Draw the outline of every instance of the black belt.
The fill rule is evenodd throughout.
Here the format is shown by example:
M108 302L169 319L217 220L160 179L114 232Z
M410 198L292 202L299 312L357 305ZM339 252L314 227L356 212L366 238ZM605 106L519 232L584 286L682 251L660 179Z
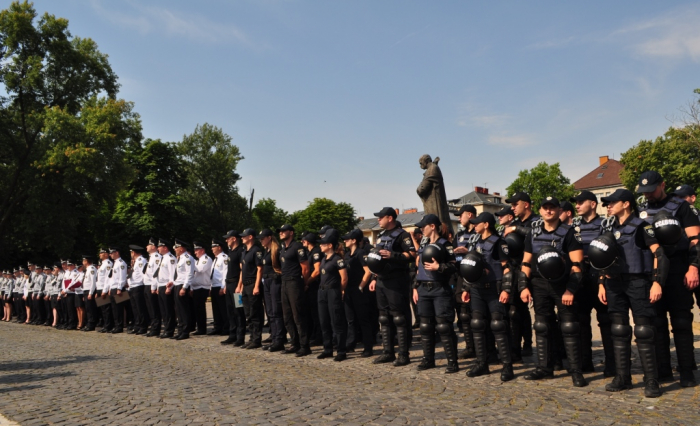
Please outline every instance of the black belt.
M419 286L423 286L429 290L432 290L433 288L446 286L450 284L447 282L427 281L419 281Z
M255 284L256 280L257 279L249 279L247 280L243 280L243 285L250 285Z
M278 279L280 278L280 274L263 274L263 276L262 277L267 279L269 278Z

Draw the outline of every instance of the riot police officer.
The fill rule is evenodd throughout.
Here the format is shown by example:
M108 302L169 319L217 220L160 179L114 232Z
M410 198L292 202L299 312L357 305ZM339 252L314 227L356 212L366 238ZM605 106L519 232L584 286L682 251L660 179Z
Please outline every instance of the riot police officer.
M694 363L694 339L692 326L693 318L692 308L693 306L692 291L698 287L698 266L700 266L700 247L697 243L700 232L700 221L687 202L679 197L666 194L664 180L657 171L646 171L640 175L637 192L642 193L647 201L640 208L640 218L653 225L656 236L670 260L670 271L665 285L663 297L655 306L657 314L656 323L658 332L656 338L656 350L660 381L674 380L670 364L670 339L666 331L667 321L667 313L670 315L680 373L680 386L685 387L695 386L696 382L692 370ZM673 221L680 227L679 237L675 243L664 237L663 228L672 228ZM655 221L657 215L672 220Z
M672 194L683 199L689 203L691 211L697 216L700 216L700 212L695 206L696 198L696 194L695 190L692 186L687 184L684 184L677 187ZM697 286L694 291L697 304L700 309L700 286Z
M472 317L471 310L471 304L463 302L459 295L462 287L462 278L457 271L453 277L458 310L457 314L461 324L465 342L465 349L458 353L458 359L464 359L473 358L475 354L473 335L471 327L471 321ZM476 210L474 206L465 204L459 210L457 214L460 222L461 228L454 237L453 245L456 262L458 265L468 250L467 245L470 238L474 233L474 225L470 224L470 219L476 216Z
M526 239L523 257L518 282L522 302L528 303L534 299L535 317L535 328L537 348L537 368L525 376L525 380L538 380L553 376L553 368L550 359L550 347L552 340L551 325L556 307L573 383L576 388L588 385L582 374L580 328L575 303L575 295L580 287L582 278L581 267L583 252L580 235L570 226L562 224L559 218L560 213L559 200L554 197L548 197L541 202L540 213L543 222L532 230L530 237Z
M416 262L417 268L416 287L413 291L413 298L417 305L420 318L421 343L424 355L422 360L418 367L418 371L435 368L435 330L440 334L448 364L445 373L455 373L459 371L457 356L457 337L454 331L454 294L449 285L449 280L456 272L454 251L451 242L441 234L441 221L435 214L427 214L415 226L421 228L424 238L418 253Z
M376 295L382 336L383 354L374 360L374 364L393 362L395 366L403 366L410 363L409 354L411 330L409 291L411 284L407 266L416 255L415 249L411 236L396 221L397 211L390 207L386 207L374 214L383 230L379 235L375 248L368 254L367 261L368 266L378 277L370 285L370 291L376 291ZM394 339L392 323L395 327L398 343L398 358L395 354L393 339Z

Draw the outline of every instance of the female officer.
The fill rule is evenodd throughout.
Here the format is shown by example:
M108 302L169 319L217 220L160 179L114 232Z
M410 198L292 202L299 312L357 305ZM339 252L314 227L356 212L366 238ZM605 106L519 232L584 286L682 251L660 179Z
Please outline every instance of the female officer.
M462 294L462 299L465 303L471 300L472 312L471 325L474 339L477 361L466 376L473 377L489 374L486 345L486 321L490 316L491 320L490 326L493 332L503 367L501 374L501 381L509 381L514 378L508 322L508 316L511 279L502 280L504 275L511 272L506 265L508 260L507 249L507 243L500 237L495 227L495 218L491 213L483 212L475 218L470 219L470 223L475 224L475 231L477 235L470 246L470 251L474 251L480 254L481 260L479 267L483 267L481 277L473 282L465 280L465 290Z
M348 349L354 348L361 334L363 348L362 357L368 357L373 355L374 334L372 324L369 304L363 294L371 278L371 272L364 262L363 258L364 252L359 246L363 236L359 229L354 229L342 237L347 250L345 254L345 262L348 273L348 284L344 297L346 318L348 323Z
M333 357L333 344L337 344L337 354L333 360L338 362L346 359L347 323L344 310L343 297L348 281L348 275L342 255L336 253L339 241L338 232L334 229L328 229L319 243L321 250L324 255L320 262L321 274L318 295L318 303L319 317L323 338L323 352L316 357L320 359Z
M454 307L454 295L449 284L450 277L456 272L454 251L451 242L440 234L441 222L436 215L428 214L415 226L422 228L424 244L419 249L416 263L418 267L416 282L416 287L413 291L413 300L417 304L420 321L421 344L423 348L424 356L417 368L420 371L435 367L434 355L435 351L435 330L440 334L448 364L445 373L455 373L459 371L457 359L457 339L453 325L455 312Z
M615 392L631 388L630 363L632 329L629 323L629 311L631 307L634 321L634 334L644 374L645 396L650 398L659 397L662 393L658 380L658 373L654 340L655 336L654 320L656 315L653 304L660 299L668 271L669 261L655 238L653 227L639 217L634 195L629 190L619 189L607 197L603 197L602 201L607 207L609 217L614 217L614 223L605 230L613 233L592 241L591 248L595 251L607 248L605 242L612 244L616 240L619 257L617 262L611 267L602 272L605 274L604 284L599 284L599 298L602 303L607 305L610 319L617 375L606 387L606 391Z
M271 352L275 352L284 350L284 339L286 335L286 330L284 326L282 311L281 294L281 265L279 249L279 244L273 233L270 229L263 229L259 235L259 240L264 249L264 254L262 259L258 263L263 266L262 274L264 290L264 305L270 326L270 330L271 344L262 347Z

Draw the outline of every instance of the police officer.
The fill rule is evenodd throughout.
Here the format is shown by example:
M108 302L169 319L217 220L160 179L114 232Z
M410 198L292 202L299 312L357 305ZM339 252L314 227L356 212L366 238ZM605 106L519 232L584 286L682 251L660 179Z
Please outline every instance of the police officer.
M513 211L511 207L505 207L494 214L498 220L498 224L497 228L500 228L499 235L503 236L503 233L508 226L512 223L515 217Z
M463 302L460 296L462 289L462 278L457 271L453 279L455 292L457 296L457 313L462 329L466 346L464 350L460 351L458 355L458 359L464 359L473 358L475 354L473 335L471 327L472 312L471 311L471 304ZM463 205L457 213L460 222L461 228L454 237L453 246L457 264L459 264L464 256L468 251L467 245L470 238L474 233L474 226L470 222L471 218L476 217L476 209L471 205Z
M535 331L536 335L538 360L536 369L524 377L528 380L538 380L553 376L553 369L550 360L551 331L550 327L556 306L573 383L576 388L588 385L582 374L580 328L575 303L575 295L580 287L582 278L581 265L583 258L583 250L580 242L581 236L570 226L562 224L559 218L560 214L559 200L554 197L548 197L541 202L540 213L542 220L541 225L532 230L530 237L525 240L525 247L518 284L522 301L528 303L534 299L535 317ZM529 288L530 277L532 290Z
M83 281L83 289L87 320L86 325L82 330L86 332L94 331L97 318L97 307L93 298L90 298L90 290L94 287L97 280L98 272L96 267L94 266L93 261L94 257L91 255L83 255L83 265L85 269Z
M282 262L281 270L282 288L282 305L284 320L287 331L290 335L292 344L284 353L294 353L299 357L309 355L311 352L308 332L309 308L305 299L304 293L309 277L309 264L306 253L302 244L294 240L294 228L288 224L283 226L279 229L280 243L280 254ZM317 301L313 301L313 306L317 309Z
M417 305L420 318L421 343L424 355L422 360L417 369L421 371L435 367L435 331L440 335L448 364L444 373L455 373L459 371L457 356L457 337L454 331L454 293L449 284L450 279L456 272L454 251L451 242L441 234L441 221L435 214L427 214L415 226L421 228L424 239L419 249L416 262L417 268L416 286L413 290L413 298Z
M147 308L146 301L147 293L150 293L150 286L145 286L145 276L148 266L148 260L143 256L144 248L138 245L129 245L133 267L131 276L128 280L129 293L134 316L134 324L133 331L129 333L139 335L146 334L150 320Z
M318 244L318 236L312 232L308 232L302 237L301 242L307 254L307 258L309 263L309 276L306 283L305 290L307 309L309 316L307 323L307 327L310 343L315 346L323 344L323 340L319 317L318 304L318 291L320 279L320 263L323 255Z
M333 360L337 362L346 360L347 322L344 310L343 296L347 288L348 278L347 270L344 259L339 253L339 241L338 232L333 228L325 230L323 238L318 242L323 254L320 264L321 272L318 294L318 304L319 316L323 337L323 352L316 357L320 359L333 357L333 350L334 342L337 349L337 353Z
M694 339L692 326L693 318L692 308L693 304L692 293L698 286L698 266L700 266L700 247L697 243L700 232L700 221L686 200L665 193L665 183L661 175L655 171L646 171L640 175L637 192L643 194L647 200L640 208L640 217L654 226L657 239L662 243L661 227L670 222L669 220L654 225L654 218L661 213L679 223L681 236L674 245L661 244L670 261L670 271L665 285L663 297L655 306L657 315L656 322L657 327L656 346L657 361L659 365L659 375L661 381L673 380L673 373L670 366L670 339L666 331L667 321L667 312L670 316L680 373L680 386L685 387L697 386L692 370L694 363Z
M463 258L460 268L464 268L465 291L460 295L463 301L472 301L472 326L478 361L466 376L473 377L489 374L486 345L486 321L490 318L490 323L503 367L501 374L501 381L509 381L514 378L508 320L509 301L513 282L508 264L507 243L498 234L495 227L495 218L491 213L483 212L469 221L475 226L476 235L472 236L469 247L470 253Z
M512 297L509 313L513 351L513 359L515 363L523 357L532 355L532 320L529 308L519 297ZM526 240L532 229L532 224L541 218L532 212L532 204L530 196L524 192L518 192L504 201L510 205L515 217L512 223L503 230L503 236L508 243L507 237L510 233L514 233ZM513 270L519 270L522 256L514 257L511 254L511 261ZM508 252L514 252L510 248Z
M369 357L373 355L373 347L375 339L375 335L372 323L369 304L364 294L369 292L367 288L369 284L371 273L364 260L365 253L359 246L363 237L362 230L354 229L342 236L345 246L345 252L344 259L348 277L348 281L343 298L348 328L347 350L354 351L356 344L361 340L363 347L362 357Z
M232 344L235 346L241 346L245 343L246 321L245 311L243 307L236 307L236 299L239 297L236 290L240 281L242 258L245 253L245 248L241 243L240 237L238 231L234 230L230 230L223 237L229 249L227 271L225 277L226 286L224 290L226 298L226 305L229 328L229 338L220 343L224 345Z
M608 264L612 265L602 270L599 298L602 303L607 304L609 315L612 321L612 335L616 368L616 375L612 382L607 385L605 390L615 392L631 388L630 363L632 330L629 324L629 310L632 309L635 327L634 332L640 359L644 371L645 397L658 397L662 394L658 381L658 373L654 341L655 329L654 325L655 315L654 304L659 302L668 272L669 262L655 237L653 227L637 216L637 207L633 193L624 189L619 189L601 200L607 206L609 219L606 219L604 236L595 240L590 244L589 251L592 261L599 259L601 254L619 252L618 258L615 263L606 262L597 268ZM653 250L655 259L651 260ZM616 249L612 250L614 244Z
M98 271L98 275L96 281L89 291L89 298L92 299L99 297L107 293L107 280L109 275L112 271L113 263L109 256L108 251L104 248L99 249L99 257L101 261ZM111 305L108 303L104 303L100 308L102 314L103 326L100 332L103 333L111 332L114 326Z
M114 327L110 333L114 334L122 333L124 325L124 307L121 303L117 301L116 296L120 296L122 292L127 284L127 265L120 255L120 249L114 245L109 248L109 255L113 262L113 267L108 275L106 284L102 296L103 299L109 296L111 305L111 310L114 321Z
M192 335L207 335L207 329L206 301L211 292L212 295L212 312L214 319L214 329L217 332L212 334L220 334L223 328L220 316L219 304L215 302L214 293L216 293L216 301L219 302L219 293L221 286L214 292L211 287L213 272L213 262L200 242L194 241L193 244L196 260L194 263L194 273L191 286L193 310L193 320L196 325L196 330ZM221 296L221 302L223 302L223 296Z
M272 231L266 228L261 231L258 237L264 250L263 258L258 262L258 266L262 265L263 268L262 273L264 301L264 305L270 328L270 341L263 346L263 350L267 350L273 352L284 350L284 339L286 334L282 312L281 273L281 262L279 245Z
M170 338L174 337L176 319L175 306L175 296L172 289L175 277L177 259L169 250L170 241L160 238L158 241L158 251L161 256L161 260L153 277L157 275L158 287L159 306L161 314L163 330L159 338Z
M255 245L255 230L251 228L247 228L240 234L242 242L245 247L245 251L241 258L241 275L239 284L236 292L241 293L247 320L249 321L250 337L248 343L243 345L242 348L247 349L256 349L261 347L262 333L262 328L264 319L262 279L262 265L258 266L257 262L263 258L263 253L259 246Z
M217 239L212 239L211 248L214 256L211 269L209 275L211 282L211 290L210 290L212 309L212 314L214 318L214 329L208 334L213 335L224 335L228 336L230 327L229 322L226 305L225 283L224 281L227 273L229 262L229 256L222 250L223 243Z
M572 202L565 200L561 202L561 210L560 219L561 223L568 225L572 225L574 217L576 216L576 212Z
M158 275L160 264L162 257L157 250L158 240L151 236L146 247L148 254L148 261L144 278L146 306L150 320L150 329L145 336L149 337L160 336L162 319L159 303L158 292Z
M683 199L689 203L691 211L697 216L700 216L700 212L695 206L696 198L696 194L695 190L692 186L687 184L684 184L677 187L672 194ZM700 309L700 286L697 286L694 291L697 304Z
M586 255L591 242L601 234L603 220L597 213L598 198L589 191L584 190L570 200L575 204L578 216L572 219L572 224L575 231L581 235L581 242L584 253L584 259L582 263L583 277L582 285L577 295L578 313L581 331L582 349L582 372L587 373L596 371L592 361L592 342L591 311L595 309L605 356L604 377L611 377L615 376L615 362L611 332L611 324L607 306L601 303L598 297L598 271L592 268Z
M375 364L393 362L396 367L410 364L409 353L411 338L411 314L409 297L410 281L408 265L416 256L416 250L410 234L401 228L396 220L397 211L390 207L385 207L374 215L383 231L379 234L375 249L368 256L368 265L371 269L370 260L379 262L378 268L372 271L376 274L376 280L370 284L370 291L376 291L377 302L381 327L383 354L373 360ZM394 329L396 333L398 342L398 358L394 353Z
M66 314L67 321L63 329L68 330L73 330L77 328L77 312L75 306L75 293L73 289L74 284L78 276L78 271L75 270L75 264L69 259L65 260L66 268L64 274L62 293L63 297L63 303Z
M184 340L189 338L189 334L191 321L190 296L190 289L194 272L194 260L187 250L188 244L182 240L175 238L173 248L177 257L177 261L173 284L173 290L175 297L175 308L178 321L177 334L173 337L177 340Z

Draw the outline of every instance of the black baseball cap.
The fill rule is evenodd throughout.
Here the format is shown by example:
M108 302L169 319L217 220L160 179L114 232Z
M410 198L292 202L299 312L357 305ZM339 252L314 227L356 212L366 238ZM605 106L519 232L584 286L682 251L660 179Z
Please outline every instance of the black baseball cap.
M391 207L384 207L378 212L374 213L374 216L380 218L386 216L391 216L394 218L398 217L395 209Z
M525 192L520 191L522 192L517 192L515 193L509 198L505 200L506 203L511 204L521 201L531 203L531 199L529 195Z
M471 213L475 215L477 214L475 207L472 205L471 205L466 204L461 206L457 213L457 216L460 216L462 213L467 212Z
M255 236L256 233L254 229L252 228L246 228L240 235L241 237L254 236Z
M605 205L614 202L622 201L635 202L635 198L633 193L626 189L618 189L608 196L606 197L602 197L601 200Z
M422 228L430 224L438 226L442 224L440 220L436 215L432 214L427 214L417 223L414 225L418 228Z
M469 220L470 223L475 224L483 223L487 223L492 226L495 224L495 218L493 214L488 212L482 212L477 216Z
M663 182L663 178L658 172L654 171L644 171L640 176L638 184L637 193L646 193L653 192L659 184Z
M344 240L353 239L357 241L361 241L363 237L363 232L359 229L354 229L349 232L341 237Z
M540 205L541 206L545 206L543 205L550 204L556 206L554 207L559 207L561 206L559 200L555 197L550 197L552 196L544 198L541 202Z
M321 244L337 244L339 240L338 231L332 228L329 228L325 233L324 237L318 241Z
M295 230L293 226L289 224L284 224L278 229L277 230L278 234L280 232L290 231L294 232Z
M675 188L675 190L671 193L674 195L681 197L685 197L693 195L696 195L695 189L692 186L687 184L683 184Z
M266 228L262 230L261 231L258 236L260 237L258 238L268 237L274 235L272 231L269 229Z
M575 213L575 209L571 202L567 201L562 201L560 207L561 207L563 211L569 211L573 213Z
M495 216L499 217L508 215L515 216L515 215L511 207L506 207L502 209L495 213Z
M309 232L307 234L302 237L302 241L306 241L312 244L317 244L318 242L318 237L315 233Z
M319 233L319 235L323 236L328 230L333 229L332 226L328 225L323 225L325 226L322 226L318 233Z
M571 198L570 199L570 203L574 203L587 200L591 201L598 202L596 195L589 191L585 190L583 190L577 195Z
M240 236L238 231L234 230L229 230L226 235L223 236L224 239L229 239L227 238L234 237L239 238Z

